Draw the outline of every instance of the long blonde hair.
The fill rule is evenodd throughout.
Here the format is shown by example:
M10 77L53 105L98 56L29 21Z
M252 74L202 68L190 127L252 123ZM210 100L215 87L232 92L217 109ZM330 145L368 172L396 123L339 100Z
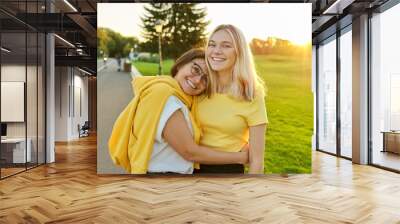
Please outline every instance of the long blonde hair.
M232 25L226 24L217 26L214 30L209 36L206 47L208 47L211 38L213 34L220 30L224 30L231 36L236 54L236 58L235 63L233 67L231 88L228 91L228 95L229 94L236 98L249 101L253 100L255 96L256 92L256 88L264 91L264 84L261 78L258 76L255 68L253 56L243 34L239 29ZM208 69L210 74L209 79L209 84L207 90L207 94L210 98L213 94L218 93L217 76L218 76L217 72L212 69L206 56L206 61Z

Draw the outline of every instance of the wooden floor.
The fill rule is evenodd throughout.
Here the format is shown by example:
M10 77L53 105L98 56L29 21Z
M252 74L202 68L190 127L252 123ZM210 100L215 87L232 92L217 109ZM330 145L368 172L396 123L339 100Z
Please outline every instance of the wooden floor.
M21 168L23 167L11 168L3 168L5 167L1 168L1 177L3 178L17 173L25 171L26 169L25 167Z
M368 166L352 165L350 161L341 159L318 152L313 154L313 175L291 175L287 177L276 175L259 177L138 177L121 175L113 176L97 176L96 171L96 140L94 136L67 144L56 144L56 163L39 167L0 181L0 223L165 223L372 223L400 223L400 175Z
M9 176L14 175L18 173L26 171L28 169L32 169L38 166L37 165L35 162L35 164L31 163L27 163L27 167L25 167L25 164L18 164L18 167L2 167L1 170L1 178L5 178Z

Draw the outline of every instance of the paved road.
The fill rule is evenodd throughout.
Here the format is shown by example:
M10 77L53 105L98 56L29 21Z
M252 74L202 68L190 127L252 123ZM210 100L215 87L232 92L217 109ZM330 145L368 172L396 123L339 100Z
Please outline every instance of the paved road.
M105 64L103 60L97 60L97 68L98 72L114 72L118 71L118 66L117 61L115 58L111 58L107 60ZM141 74L133 65L132 68L131 75L132 77L137 76L141 76ZM122 59L121 66L121 70L123 69L123 61ZM126 72L120 71L123 73L125 73ZM103 71L104 70L106 71Z
M98 72L103 72L103 70L107 69L107 72L112 72L113 68L116 73L118 68L117 64L117 60L113 58L109 58L106 62L105 64L103 60L97 60L97 68Z
M105 67L102 60L97 62L98 67L97 80L97 96L98 108L97 107L98 114L98 128L97 137L98 141L97 162L97 169L98 173L124 173L124 171L113 164L109 156L107 143L114 123L117 117L133 97L133 93L131 85L132 75L128 72L118 72L117 59L111 58L107 60L107 63Z

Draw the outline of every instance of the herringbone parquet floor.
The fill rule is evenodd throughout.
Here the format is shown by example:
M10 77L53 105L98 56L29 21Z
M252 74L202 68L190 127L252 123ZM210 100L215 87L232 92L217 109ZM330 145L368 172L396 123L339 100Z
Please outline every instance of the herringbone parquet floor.
M101 176L96 175L96 137L90 137L67 144L56 144L56 163L40 167L0 181L0 223L214 223L365 223L378 224L400 223L400 175L367 166L352 165L351 162L318 152L313 153L313 175L290 175L286 177L278 175L271 175L260 177L178 177L174 176L154 177L139 177L119 175Z

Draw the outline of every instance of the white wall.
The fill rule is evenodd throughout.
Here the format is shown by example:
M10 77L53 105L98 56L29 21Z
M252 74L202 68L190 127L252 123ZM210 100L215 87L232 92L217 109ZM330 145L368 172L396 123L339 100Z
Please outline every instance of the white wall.
M69 68L65 67L56 67L55 70L55 141L68 141L68 129L69 105L68 101L69 99L68 92L69 92L68 88L70 82L69 79Z
M22 114L26 112L26 121L20 122L7 122L7 137L12 138L24 138L25 134L32 144L29 146L31 149L32 161L35 162L37 157L40 163L44 163L44 144L45 146L44 137L45 132L44 127L45 123L44 118L44 86L42 68L34 66L17 64L3 64L1 67L2 82L16 82L14 81L23 82L26 84L26 105L22 106L21 110ZM2 107L1 110L11 110L13 109ZM7 98L7 95L2 95L2 98ZM15 113L15 111L10 111L8 112Z
M81 127L85 122L86 121L88 121L88 77L86 76L78 70L75 70L74 74L75 74L74 78L75 94L74 99L75 97L75 105L79 105L81 112L79 111L77 106L75 106L75 112L74 114L75 116L73 120L72 129L71 135L75 138L79 137L78 129L77 127L79 123ZM80 98L76 96L78 96L77 90L80 90ZM78 99L81 102L77 102Z
M79 138L78 128L78 124L83 125L88 119L88 78L84 76L79 70L69 67L56 67L56 83L55 104L56 130L55 141L67 141Z
M25 68L25 64L24 66L20 65L2 65L1 68L1 80L4 81L20 81L25 82L25 75L26 73ZM25 137L25 123L23 122L10 122L12 123L7 123L7 136L10 137ZM3 111L6 108L2 108Z
M26 82L25 78L26 72L25 68L26 69L25 65L2 65L1 68L1 80L4 81L18 81L27 83ZM7 136L10 137L25 137L25 122L7 122ZM27 67L28 74L32 74L32 72L35 68L35 75L36 73L36 67L30 66ZM36 93L27 93L28 97L32 96L36 97ZM28 121L33 120L29 117L29 113L28 116ZM3 111L7 108L2 108Z

